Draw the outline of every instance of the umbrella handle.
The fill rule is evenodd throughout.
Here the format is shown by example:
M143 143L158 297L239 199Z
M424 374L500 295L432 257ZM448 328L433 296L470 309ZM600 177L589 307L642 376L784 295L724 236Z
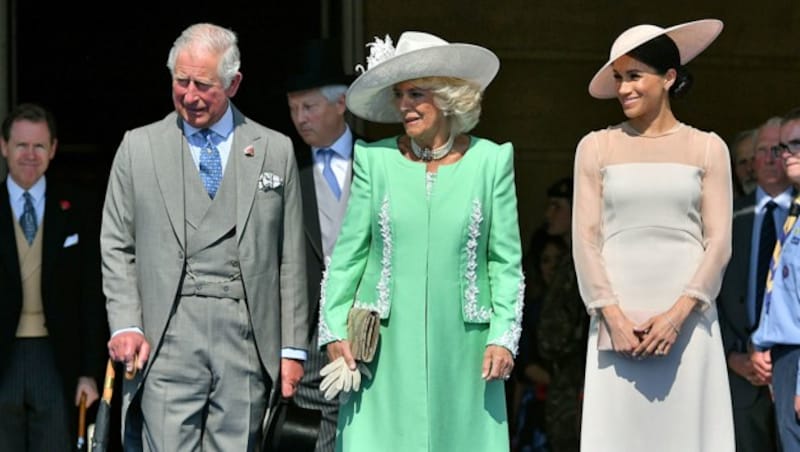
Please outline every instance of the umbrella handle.
M85 443L85 436L86 426L85 422L86 418L86 393L82 392L80 396L79 407L79 412L78 435L77 446L78 450L82 450Z
M102 400L109 404L110 404L113 393L115 377L115 371L113 361L109 359L107 365L103 388Z

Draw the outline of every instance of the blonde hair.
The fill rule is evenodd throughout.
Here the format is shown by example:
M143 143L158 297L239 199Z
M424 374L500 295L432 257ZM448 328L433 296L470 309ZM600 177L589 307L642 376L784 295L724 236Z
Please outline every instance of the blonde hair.
M470 132L478 123L481 111L482 92L479 86L462 79L450 77L425 77L409 81L419 88L428 89L433 93L434 103L448 118L451 129L451 133L455 135Z

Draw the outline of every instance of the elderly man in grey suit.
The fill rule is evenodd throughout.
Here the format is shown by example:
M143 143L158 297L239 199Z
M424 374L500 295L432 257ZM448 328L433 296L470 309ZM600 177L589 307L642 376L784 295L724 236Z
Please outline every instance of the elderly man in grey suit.
M292 122L305 145L298 146L297 157L303 196L308 292L312 309L309 319L312 334L309 338L309 355L295 401L301 407L321 410L322 416L315 452L334 452L338 407L338 400L326 401L319 389L321 381L320 370L328 361L327 355L317 348L316 326L321 277L326 261L330 256L339 233L347 204L352 171L353 135L345 120L345 93L352 78L342 71L341 53L337 42L332 40L314 40L303 43L286 81L287 98Z
M754 354L762 363L756 363L748 353L749 336L754 331L760 316L761 301L766 283L766 270L776 241L792 201L793 191L781 158L775 155L774 150L779 148L780 118L771 118L758 129L754 141L755 156L753 164L757 186L754 192L737 199L734 204L732 256L727 267L718 301L722 337L727 356L729 380L733 404L737 452L767 452L776 450L774 413L769 386L770 376L769 351Z
M114 159L105 200L101 238L104 288L112 337L108 345L111 358L139 371L123 388L123 434L126 450L165 451L251 451L257 448L268 400L274 400L278 390L283 397L292 397L303 374L308 328L301 199L297 169L290 139L245 117L230 102L242 80L236 34L222 27L203 23L188 27L175 42L168 57L175 111L162 120L126 133Z

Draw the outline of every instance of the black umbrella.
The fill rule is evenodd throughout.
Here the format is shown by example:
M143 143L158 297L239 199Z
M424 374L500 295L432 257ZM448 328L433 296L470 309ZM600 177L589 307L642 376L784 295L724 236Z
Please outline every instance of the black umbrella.
M99 402L95 423L94 431L91 440L91 450L94 452L106 452L108 449L109 436L111 420L111 403L113 392L115 377L115 372L113 362L109 359L107 366L104 382L102 396Z

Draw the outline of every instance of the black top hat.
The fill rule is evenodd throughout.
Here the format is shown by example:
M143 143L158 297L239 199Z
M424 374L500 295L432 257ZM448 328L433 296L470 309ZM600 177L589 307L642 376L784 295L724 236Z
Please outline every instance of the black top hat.
M344 73L341 52L341 44L338 40L316 39L307 41L302 45L298 47L289 60L287 76L285 82L285 91L290 92L311 89L329 85L349 85L355 77Z

